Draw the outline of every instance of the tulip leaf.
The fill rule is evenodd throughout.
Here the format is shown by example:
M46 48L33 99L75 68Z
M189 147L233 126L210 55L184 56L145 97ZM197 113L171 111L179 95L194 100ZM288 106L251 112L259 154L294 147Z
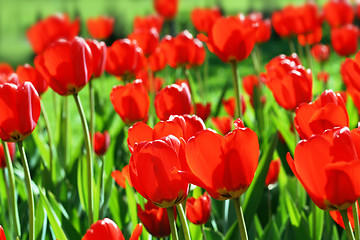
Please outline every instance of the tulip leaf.
M202 239L202 234L201 227L200 225L196 225L190 222L189 221L189 226L190 234L193 240L194 239Z
M262 235L260 239L262 240L266 240L281 239L280 237L280 233L275 221L270 221L265 228Z
M136 202L135 193L133 189L128 183L126 180L126 187L125 189L127 201L130 217L130 219L133 225L133 229L138 223L137 210Z
M87 196L87 188L85 185L86 182L87 184L87 172L85 167L85 162L84 158L79 158L78 162L77 175L77 185L80 202L83 208L83 209L87 210L88 203Z
M238 223L236 220L229 229L226 234L224 238L224 240L226 240L239 239L240 235L239 234L239 230Z
M123 227L124 223L122 220L122 215L124 215L124 211L126 211L126 208L122 208L120 205L122 202L122 200L120 196L119 195L119 191L117 187L114 187L111 192L111 195L109 201L109 210L112 217L112 219L119 227L121 230Z
M43 201L38 201L36 205L35 212L35 220L36 218L35 225L35 239L38 239L39 234L43 231L46 231L47 223L46 212L45 214L44 208L42 202Z
M287 145L291 153L294 153L296 142L295 136L291 131L291 126L288 117L277 108L276 107L272 108L275 114L271 114L271 119L273 123L273 125L277 127L277 129L280 133Z
M224 237L221 233L210 228L204 227L204 230L206 237L207 240L223 240L224 238ZM202 239L200 238L194 238L193 236L193 239Z
M314 240L321 240L324 226L324 211L319 208L312 202L311 201L311 206L312 210L308 218L309 220L309 225L310 233ZM314 211L315 213L315 219L314 218ZM315 225L314 223L314 219L315 221Z
M46 169L49 170L50 163L49 158L50 157L49 153L49 149L42 139L40 137L38 131L39 133L39 128L37 128L32 132L31 136L34 142L43 162Z

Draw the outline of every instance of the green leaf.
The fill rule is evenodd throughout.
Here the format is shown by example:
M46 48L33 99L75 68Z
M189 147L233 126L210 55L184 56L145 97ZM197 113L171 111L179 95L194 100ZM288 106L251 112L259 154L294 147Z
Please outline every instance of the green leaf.
M310 233L314 240L321 240L322 238L323 231L324 227L324 211L319 208L312 202L311 203L311 207L312 209L310 214L308 218L309 220L309 225ZM316 218L315 219L316 223L314 224L314 210Z
M204 227L204 230L207 240L223 240L224 238L224 237L220 232L214 231L214 230L210 228ZM200 238L193 238L196 239L202 239Z
M240 238L239 229L237 221L235 221L229 229L226 234L224 238L224 240L229 240L238 239Z
M43 160L44 166L45 166L47 170L49 170L50 162L50 154L49 149L45 143L44 145L44 140L40 138L39 133L39 128L36 128L35 131L32 132L31 136L36 146L37 150L38 150L42 160Z
M87 211L88 202L87 195L87 188L85 183L87 183L87 173L85 164L86 164L84 159L82 156L78 161L77 183L77 185L80 202L84 210Z
M35 225L35 239L38 239L39 234L43 231L44 231L43 226L44 228L44 225L46 230L47 222L47 218L45 217L44 208L42 202L43 201L38 201L36 205L35 220L36 218Z
M126 182L126 186L125 190L126 194L127 202L129 210L131 222L132 222L134 228L138 223L137 210L135 194L133 188L129 185L127 181Z
M189 226L190 234L193 240L194 239L202 239L202 233L200 225L196 225L190 222L189 221Z
M271 119L273 123L273 124L281 134L285 141L291 153L294 153L295 147L296 146L295 141L295 136L290 130L290 123L288 117L286 116L286 112L281 112L281 110L277 107L273 107L274 114L271 115Z
M263 240L269 240L280 239L280 235L279 230L277 226L275 220L274 222L273 220L269 222L265 228L263 234L262 234L260 239Z

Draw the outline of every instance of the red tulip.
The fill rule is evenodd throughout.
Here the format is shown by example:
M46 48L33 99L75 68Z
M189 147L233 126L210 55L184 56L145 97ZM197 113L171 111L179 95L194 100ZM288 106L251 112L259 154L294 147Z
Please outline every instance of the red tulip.
M270 162L269 168L265 181L265 186L269 186L271 184L275 184L277 182L279 173L280 171L281 163L280 158L278 158Z
M99 17L92 18L88 18L86 22L86 25L89 33L92 38L99 39L106 39L110 37L113 32L114 23L114 19L113 17L105 16L97 16Z
M236 116L235 115L235 97L231 97L228 99L224 99L223 98L222 103L226 112L232 117ZM243 96L240 97L242 113L243 114L244 114L246 110L246 106L245 101Z
M186 202L186 215L188 219L191 223L199 225L204 224L210 219L211 211L211 199L209 195L205 192L204 194L199 197L195 199L194 197L188 198Z
M311 32L307 34L302 34L298 35L298 41L302 46L311 45L315 44L320 42L322 38L322 30L321 26L319 26Z
M158 238L162 238L170 235L171 232L169 222L167 211L166 209L157 207L149 201L145 204L145 207L144 211L138 203L137 206L137 214L140 220L143 224L147 231L152 235ZM174 214L176 220L176 211L174 207Z
M253 92L254 88L259 86L259 77L255 75L249 75L244 77L243 77L242 81L243 83L243 87L246 93L251 97L253 96Z
M271 36L271 20L269 19L263 19L262 13L258 12L254 12L246 16L245 21L248 21L250 25L251 24L256 26L256 34L255 32L256 38L256 43L263 43L269 41L269 40Z
M326 2L326 3L323 7L325 21L326 20L332 28L336 28L341 26L343 25L350 24L353 22L355 13L352 7L348 1L346 0L330 0Z
M70 41L60 40L53 44L42 53L36 57L34 61L36 69L43 75L53 90L59 94L64 96L78 93L87 83L91 77L93 69L93 59L90 47L88 45L85 40L79 37L77 37Z
M136 77L137 79L141 79L143 83L147 90L148 91L155 92L155 93L159 91L162 87L165 82L165 81L166 80L161 77L156 76L155 78L154 74L152 74L153 88L155 89L151 89L150 87L149 74L148 70L144 69L143 70L137 73Z
M360 76L360 68L359 70L360 64L360 52L358 52L355 57L354 59L347 58L343 64L341 66L341 74L345 84L346 84L347 88L352 88L357 91L360 91L360 84L358 80Z
M358 47L358 35L359 31L357 27L351 24L349 24L341 27L332 29L331 32L331 44L334 50L338 55L343 56L348 56L355 53L357 51Z
M340 211L329 211L330 215L337 224L341 226L341 227L345 229L344 222L342 217L340 213ZM347 215L350 223L353 229L355 228L354 220L353 209L351 205L347 210ZM359 216L358 217L359 219Z
M106 131L102 132L104 133L99 132L95 132L94 136L93 137L93 144L94 152L99 156L105 155L106 152L110 144L110 136L108 132Z
M131 181L135 189L145 198L160 207L166 208L174 206L182 202L187 197L188 191L188 182L178 173L173 170L177 169L182 170L184 167L185 159L184 148L185 142L181 138L180 140L172 135L169 135L158 140L146 142L141 142L134 146L134 150L131 156L129 164Z
M116 182L118 184L123 188L125 189L126 187L126 180L130 187L132 187L133 186L130 178L129 169L129 165L125 165L122 169L121 171L117 170L114 170L111 174L111 176Z
M154 0L154 7L156 11L158 14L166 19L173 19L177 13L178 9L178 0Z
M134 32L129 35L128 36L129 39L133 41L135 40L140 48L142 49L144 54L147 56L151 55L154 52L158 45L159 41L159 34L156 28L152 28L148 29L135 29Z
M148 117L148 113L150 105L150 101L148 93L141 80L135 80L134 82L123 85L115 86L112 90L110 94L110 99L112 103L115 110L126 124L130 125L138 121L143 121Z
M149 16L141 17L137 16L134 20L134 31L138 29L150 29L154 27L155 27L158 33L162 32L161 31L164 19L161 17L157 15L147 15Z
M231 132L233 125L233 118L230 116L225 116L221 117L211 117L211 121L212 123L221 134L224 135L229 134L227 133Z
M12 83L18 85L19 83L18 75L17 75L9 64L5 63L0 63L0 84L8 83Z
M197 31L202 32L208 33L211 29L211 28L217 19L221 17L221 13L219 8L215 7L213 8L194 8L191 12L191 20L193 24Z
M165 68L167 63L166 54L165 50L159 47L157 47L154 51L148 58L149 67L150 67L152 72L157 72Z
M330 50L329 46L322 44L315 44L311 49L311 53L315 60L321 63L324 62L325 62L329 59L330 55Z
M33 131L36 126L41 110L39 97L33 85L29 82L25 82L18 86L13 84L5 83L7 84L0 84L0 138L4 141L13 141L11 142L23 141Z
M132 42L128 39L124 39L120 40L116 40L109 48L108 46L107 50L106 71L112 75L125 77L125 79L133 78L141 69L143 66L144 56L141 48L136 44Z
M25 66L18 66L16 72L17 75L20 83L27 82L31 82L40 96L48 89L48 83L40 73L33 67L27 64L23 65Z
M359 144L355 142L357 137L355 132L351 132L347 127L328 129L320 135L314 135L307 140L300 141L295 150L294 161L288 152L287 156L287 160L290 167L316 205L320 208L326 210L342 210L346 209L356 201L360 195L360 176L357 174L360 169L360 162L358 159Z
M325 83L327 83L329 78L329 73L326 72L326 71L322 71L317 74L317 79Z
M60 39L72 40L79 32L79 19L74 20L76 21L71 22L67 14L55 14L57 15L52 15L38 22L29 28L26 34L29 41L35 53L38 54L44 51L51 43L55 42Z
M248 128L237 128L224 137L209 129L200 132L195 137L190 139L186 145L186 159L189 170L181 173L192 183L203 188L214 198L219 200L223 200L231 198L238 198L245 192L251 183L257 167L259 155L259 148L258 139L255 132Z
M155 105L156 113L160 120L166 120L172 115L178 115L189 114L191 110L191 98L190 91L186 84L182 83L181 85L173 84L167 86L161 90L156 94L154 103Z
M294 34L295 34L293 28L295 25L293 24L294 20L295 12L296 10L294 6L290 5L282 9L283 10L273 12L272 17L272 24L277 34L282 37L288 37Z
M241 61L247 58L250 54L254 46L256 38L255 29L248 24L246 24L238 17L222 17L217 20L213 25L211 29L208 33L209 37L204 39L205 40L210 51L218 57L224 62L237 61Z
M86 42L89 46L91 50L93 58L93 76L96 77L100 77L104 71L106 69L105 68L107 49L105 42L99 42L95 40L89 39L87 39Z
M4 149L2 143L0 146L0 168L4 168L6 167L6 163ZM16 151L15 147L15 143L11 142L7 142L6 144L7 144L9 151L12 162L15 156Z
M0 239L2 240L6 240L5 232L4 231L2 226L0 224Z
M196 103L195 106L195 112L197 116L198 116L205 122L210 115L211 113L211 103L201 104L203 103Z
M262 75L265 83L273 93L275 99L279 105L288 110L293 110L300 104L306 102L310 102L312 98L312 77L310 69L306 69L300 65L300 61L295 53L289 57L282 55L276 57L269 62L265 67L266 69L266 73Z

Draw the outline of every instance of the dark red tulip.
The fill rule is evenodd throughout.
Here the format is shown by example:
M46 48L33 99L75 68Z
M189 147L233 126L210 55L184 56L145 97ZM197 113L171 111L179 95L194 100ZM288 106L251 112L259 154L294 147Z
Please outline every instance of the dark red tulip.
M160 208L156 206L149 201L144 205L145 209L143 210L141 206L137 203L137 214L140 220L141 221L148 232L155 237L160 238L162 238L170 235L171 232L169 222L167 211L165 208ZM174 207L174 214L176 220L176 211Z
M211 117L211 121L212 123L215 127L222 135L225 135L232 131L233 125L233 118L230 116L223 116L221 117Z
M44 51L51 43L55 42L60 39L72 40L76 36L78 35L79 31L79 19L74 20L76 21L71 22L67 14L55 14L57 15L52 15L38 22L29 28L26 34L29 41L35 53L38 54Z
M336 94L331 90L326 90L320 95L318 99L313 102L301 104L295 111L296 114L294 120L295 127L299 135L303 139L307 139L313 134L320 134L327 129L331 129L337 127L349 126L349 119L345 104L341 95L340 94Z
M195 112L197 116L198 116L205 122L210 115L211 113L211 103L201 104L203 103L196 103L195 106Z
M86 25L89 33L92 38L99 39L106 39L110 37L113 32L114 23L114 19L113 17L105 16L97 16L99 17L92 18L88 18L86 22Z
M281 55L273 59L265 66L266 70L266 73L262 75L265 83L269 88L272 92L275 99L279 105L288 110L294 110L300 104L306 102L310 102L312 98L312 77L310 69L306 69L301 65L299 60L296 54L292 54L292 55L288 57L284 55Z
M341 26L352 23L354 19L355 13L350 3L346 0L330 0L326 2L326 3L323 7L325 21L326 20L332 28L340 27Z
M155 27L158 33L162 32L161 31L164 19L161 17L157 15L147 15L149 16L141 17L137 16L134 20L134 31L137 29L150 29L154 27Z
M330 55L330 50L329 46L322 44L315 44L311 49L311 53L315 60L320 63L325 62L329 59Z
M360 169L360 162L358 158L359 145L356 141L358 137L356 132L351 131L346 127L341 128L337 127L332 129L327 130L320 135L314 135L307 140L300 141L295 150L294 161L288 152L287 156L287 160L290 167L305 189L310 197L317 206L324 210L345 210L355 202L360 197L360 176L357 174Z
M47 81L52 89L59 94L64 96L78 93L87 83L91 77L93 69L93 59L90 47L88 45L83 38L77 37L70 41L60 40L53 44L42 53L36 57L34 61L36 69L40 72Z
M0 144L0 169L6 167L6 163L4 149L2 144ZM11 142L7 142L6 144L7 144L9 151L12 162L15 156L16 151L15 147L15 143Z
M142 50L136 43L132 42L128 39L123 39L121 40L116 40L109 48L108 46L107 50L106 71L111 74L116 76L123 77L126 79L131 79L140 71L144 64L144 56Z
M89 46L91 50L93 58L93 76L96 77L100 77L104 71L106 69L105 68L107 49L105 42L99 42L95 40L91 39L87 39L86 42Z
M203 188L214 198L219 200L223 200L231 198L238 198L245 192L251 183L257 167L259 155L259 146L257 136L255 132L248 128L237 128L224 137L209 129L202 131L188 141L185 148L187 162L189 170L181 173L192 183Z
M212 8L194 8L191 12L191 20L193 24L197 31L207 33L211 30L211 28L214 23L221 15L220 9L216 7Z
M13 142L22 141L33 131L36 126L41 110L40 103L40 99L38 94L33 86L30 82L27 82L17 85L7 83L5 84L0 84L0 138L4 141L9 141Z
M265 186L269 186L271 184L275 184L278 180L278 176L280 171L281 163L280 158L278 158L270 162L269 168L265 181Z
M129 163L131 182L138 193L154 204L160 207L166 208L174 206L182 202L187 197L188 191L188 183L175 169L184 170L185 156L184 152L185 142L182 138L179 139L171 134L158 140L146 142L145 141L135 145Z
M99 156L105 155L106 152L110 144L110 136L108 132L106 131L102 132L104 133L99 132L95 132L94 136L93 137L93 144L94 152Z
M235 97L230 97L230 98L222 100L222 103L226 112L232 117L236 116L235 115ZM243 96L240 97L242 113L243 114L244 114L246 110L246 106L245 101Z
M172 115L178 115L189 114L191 110L191 98L190 91L188 87L184 82L180 85L174 84L167 86L161 90L156 94L154 103L155 105L156 113L160 120L166 120Z
M154 7L155 9L158 14L166 19L172 19L176 16L178 9L178 4L179 0L154 0Z
M263 19L262 13L258 12L253 12L245 17L245 21L248 22L253 25L257 27L255 28L256 34L256 43L263 43L269 41L269 40L271 36L271 20L269 19Z
M0 239L2 240L6 240L5 232L4 231L2 226L0 224Z
M48 89L48 83L44 78L37 70L37 69L33 67L28 64L23 65L25 66L18 66L16 72L17 75L20 83L27 82L31 82L40 96Z
M241 61L247 58L250 54L254 46L256 39L255 28L251 25L243 23L245 22L238 16L234 17L224 17L218 18L214 24L208 34L208 38L204 38L210 51L218 57L224 62L237 61Z
M205 192L205 193L197 198L191 197L187 199L186 204L186 215L189 221L194 224L199 225L204 224L210 219L211 211L211 199L209 195Z
M120 170L114 170L111 174L111 176L116 182L118 184L124 189L126 188L126 181L132 188L132 183L130 178L129 169L129 165L125 165L120 172Z
M143 51L143 53L147 56L151 55L154 52L158 45L159 41L159 34L156 28L151 28L149 29L145 28L143 29L136 29L129 35L128 36L129 39L133 41L135 40L138 45Z
M317 79L325 83L327 83L329 78L329 73L325 71L322 71L317 74Z
M135 80L134 82L123 85L115 86L112 90L110 94L110 99L112 103L115 110L126 124L130 125L138 121L143 121L148 117L148 113L150 105L150 101L148 93L146 89L141 80Z
M343 56L348 56L355 53L358 49L358 35L359 31L358 29L355 25L349 24L341 27L332 29L331 32L331 44L334 50L338 55Z

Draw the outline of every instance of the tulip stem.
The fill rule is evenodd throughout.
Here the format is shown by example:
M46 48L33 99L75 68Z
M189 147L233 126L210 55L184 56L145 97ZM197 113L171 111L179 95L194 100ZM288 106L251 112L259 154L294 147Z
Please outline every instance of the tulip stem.
M354 228L355 238L356 240L360 240L359 223L358 205L358 201L356 201L352 207L354 219Z
M231 60L230 63L232 68L233 78L233 85L235 93L235 101L236 105L235 112L235 119L241 118L242 119L243 119L241 106L240 93L240 83L238 75L237 66L236 60Z
M93 85L92 82L93 82L92 79L90 79L89 84L89 89L90 107L90 120L89 124L90 138L91 144L92 142L93 136L95 129L95 123L94 118L95 108L94 91Z
M347 209L343 210L340 210L340 213L343 219L343 221L345 226L345 230L347 235L348 240L355 240L354 235L352 231L352 230L348 217L347 213Z
M155 98L155 91L156 93L155 87L155 83L153 73L150 67L149 68L148 72L149 88L150 105L149 114L149 123L152 128L155 125L156 121L156 114L154 102Z
M8 168L9 185L9 189L10 193L8 197L12 203L8 206L12 208L10 211L12 213L13 217L13 223L15 227L15 232L16 236L21 236L20 223L19 218L18 207L16 199L15 184L15 180L12 162L8 146L5 142L2 142L3 148L4 148L4 152L6 164L7 170Z
M296 51L294 43L291 37L287 38L289 39L289 43L290 55L293 53L296 53Z
M28 195L29 215L29 240L35 240L35 214L34 199L33 192L31 184L31 178L28 164L25 152L22 141L17 142L17 143L20 153L22 165L24 170L25 180Z
M88 207L89 227L94 221L94 212L93 207L94 209L93 192L93 168L92 155L90 139L89 131L85 116L81 102L79 97L77 93L73 95L77 106L78 110L82 123L84 134L86 148L87 156L87 172L88 184L87 182L88 190Z
M203 240L207 240L207 239L204 229L204 224L202 224L200 225L203 236Z
M44 120L46 129L48 136L49 151L49 155L50 173L51 183L53 183L53 144L52 139L53 141L52 134L50 124L47 113L45 109L45 107L42 101L43 100L40 100L41 108L42 115Z
M100 187L100 205L102 205L104 200L104 184L105 168L105 158L104 156L100 156L101 162L101 170Z
M182 205L181 203L176 206L179 214L181 224L183 229L185 240L189 240L191 239L190 234L189 228L187 223L185 213Z
M169 220L170 230L171 228L172 239L174 240L178 240L178 234L176 230L176 223L174 217L174 212L173 207L168 207L170 208L166 208L167 210Z
M239 228L240 230L241 240L248 240L247 232L244 218L243 213L240 202L240 198L239 197L237 198L233 198L234 206L235 204L235 209L238 220Z
M192 77L191 77L189 69L184 68L184 74L186 78L189 88L191 97L191 101L194 106L195 106L196 101L195 96L196 93L195 92L194 83Z

